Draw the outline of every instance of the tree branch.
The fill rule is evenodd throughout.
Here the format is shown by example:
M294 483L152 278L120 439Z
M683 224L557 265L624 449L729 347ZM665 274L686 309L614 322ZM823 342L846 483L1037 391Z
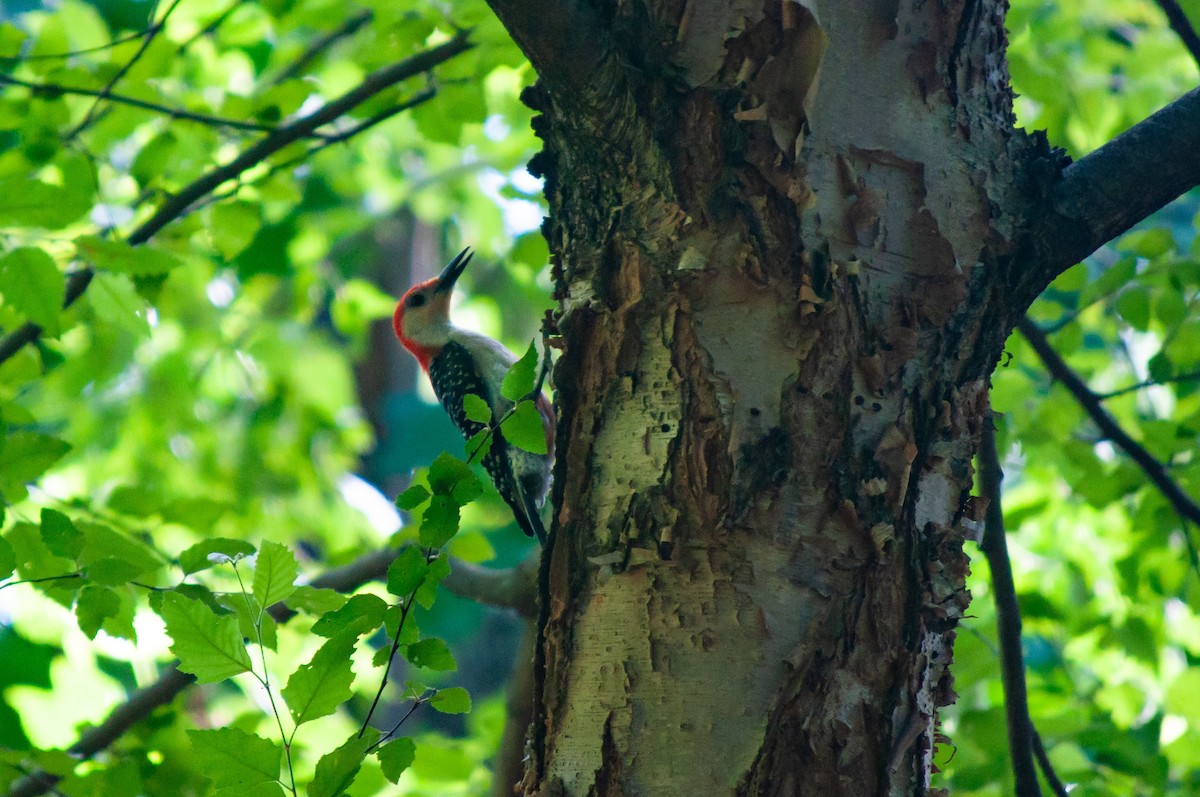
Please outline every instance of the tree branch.
M1035 768L1032 737L1033 727L1029 712L1021 638L1021 618L1006 541L1001 499L1001 483L1003 474L995 440L994 417L989 410L984 419L979 454L980 480L984 497L988 500L981 548L989 563L997 616L997 628L1009 745L1017 797L1040 797L1041 793Z
M178 662L172 662L156 682L133 693L127 701L117 706L103 722L85 731L67 752L81 759L91 758L109 746L158 707L168 704L182 691L194 682L194 677L177 670ZM491 605L515 609L527 618L534 615L533 574L537 564L528 562L510 570L492 570L452 559L451 573L443 583L453 593ZM385 548L367 554L345 566L330 570L309 581L310 586L350 593L368 582L385 579L388 567L399 553L399 549ZM59 780L58 776L42 771L27 776L13 786L7 797L33 797L46 793ZM285 622L295 615L295 611L281 603L270 606L269 613L278 622Z
M1061 382L1071 393L1101 431L1102 435L1123 451L1135 462L1184 520L1200 526L1200 506L1171 477L1162 464L1141 445L1126 433L1102 405L1102 399L1092 391L1058 354L1049 343L1046 337L1027 315L1018 324L1018 328L1034 349L1053 378ZM1200 561L1185 522L1183 530L1193 567L1200 571Z
M1200 66L1200 39L1185 13L1176 0L1157 0L1157 3L1166 16L1170 26L1180 39L1185 47Z
M1197 133L1200 129L1200 88L1196 88L1065 169L1051 196L1049 211L1033 234L1036 259L1046 283L1146 217L1200 183L1200 148L1197 144Z
M133 246L143 244L169 223L184 214L194 202L286 146L307 137L320 127L331 122L379 92L406 79L422 74L473 46L464 31L446 42L410 58L379 70L366 77L360 85L308 115L278 128L248 148L224 166L216 167L165 200L151 216L131 233L126 241ZM25 345L38 339L43 331L37 324L27 323L0 340L0 364L11 358ZM86 268L70 276L64 298L64 309L74 303L90 284L94 272Z
M595 8L586 0L487 0L489 5L547 86L561 98L576 98L594 85L595 77L607 49L607 30Z
M98 95L81 121L70 131L64 137L64 141L69 143L94 122L100 107L101 101L110 97L110 92L115 86L142 57L182 0L172 0L160 20L155 24L150 25L138 48L128 61L126 61L110 79Z
M162 105L111 92L106 89L100 90L49 83L38 83L0 74L0 83L18 86L29 89L36 94L41 93L51 94L55 93L96 98L97 102L104 100L166 115L170 118L196 122L215 127L223 127L252 132L273 132L277 129L272 126L198 113ZM73 129L67 136L68 140L78 133Z
M271 80L271 85L277 85L301 74L308 65L339 39L352 35L372 21L375 13L370 9L366 9L350 17L339 27L314 40L297 59L285 68Z

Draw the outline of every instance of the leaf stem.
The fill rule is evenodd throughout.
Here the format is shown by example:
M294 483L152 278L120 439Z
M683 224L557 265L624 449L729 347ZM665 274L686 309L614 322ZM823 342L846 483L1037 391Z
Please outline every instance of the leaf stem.
M280 735L281 743L283 744L290 782L289 789L294 797L298 797L296 787L296 781L291 752L291 739L284 730L281 717L270 684L265 652L262 636L262 618L263 610L261 606L253 622L263 670L263 674L261 678L251 670L251 674L258 680L266 692ZM231 562L236 577L247 609L248 616L253 616L253 606L236 562Z

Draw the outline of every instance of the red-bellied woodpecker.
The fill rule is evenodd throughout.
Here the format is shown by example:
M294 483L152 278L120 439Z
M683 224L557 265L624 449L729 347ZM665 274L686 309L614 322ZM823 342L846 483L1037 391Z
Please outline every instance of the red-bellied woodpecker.
M531 453L507 443L498 424L514 404L501 394L501 383L517 357L500 343L481 334L461 329L452 323L449 316L449 305L454 285L473 256L468 247L453 258L440 275L410 288L398 303L393 320L396 335L405 348L413 354L429 377L435 393L456 427L469 439L484 429L485 425L470 419L464 406L464 397L471 394L479 396L491 409L494 429L490 448L481 460L499 493L512 510L519 525L527 535L535 536L544 544L547 536L538 510L547 494L554 448L554 414L550 402L539 391L534 399L545 430L547 455Z

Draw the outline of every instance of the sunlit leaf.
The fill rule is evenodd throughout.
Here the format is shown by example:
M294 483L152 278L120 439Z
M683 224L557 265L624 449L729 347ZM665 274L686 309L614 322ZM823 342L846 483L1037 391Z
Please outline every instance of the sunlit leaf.
M285 599L295 590L295 584L299 570L295 556L284 545L268 541L263 543L258 552L255 566L253 584L253 594L262 606L269 606Z
M251 670L252 664L239 632L236 619L231 616L218 617L206 604L191 600L176 593L169 593L163 597L162 615L173 642L170 649L180 661L180 670L196 676L199 683L212 683Z
M277 779L280 774L281 750L274 742L231 726L212 730L188 730L188 734L194 755L204 774L220 787L230 786L251 787L257 784Z
M351 656L357 636L353 633L342 632L330 639L316 652L308 663L302 665L292 674L282 692L294 722L299 725L331 714L353 695L351 687L354 680L354 674L351 667Z

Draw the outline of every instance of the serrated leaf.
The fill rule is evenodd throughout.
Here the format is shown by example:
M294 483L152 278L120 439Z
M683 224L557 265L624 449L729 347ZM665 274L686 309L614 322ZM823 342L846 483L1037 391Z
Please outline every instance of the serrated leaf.
M521 400L531 393L536 384L538 363L538 353L535 345L532 341L525 354L510 367L501 384L501 393L504 398L514 402Z
M75 613L79 627L89 639L94 639L106 619L117 615L120 609L121 603L118 595L109 588L93 584L87 584L81 590L76 600Z
M457 669L457 664L446 642L440 638L432 637L420 641L408 646L405 653L405 658L416 666L439 671L452 671Z
M62 308L66 278L58 269L53 258L41 249L33 247L23 247L12 250L0 259L0 290L5 302L39 326L50 336L56 336L59 331L59 315Z
M213 554L219 554L235 561L253 554L255 550L253 545L245 541L226 538L217 537L204 540L191 546L183 551L179 557L180 567L186 575L205 570L218 563L209 556Z
M277 779L280 775L281 751L277 745L269 740L233 727L210 730L187 730L192 748L191 752L203 773L219 787L239 786L250 787Z
M476 394L466 394L463 398L463 407L467 418L478 423L489 424L492 419L492 414L491 409L485 400Z
M235 616L218 616L205 604L190 600L173 591L163 597L162 615L173 642L170 649L180 661L180 669L196 676L199 683L212 683L251 670L251 659L242 641Z
M400 509L406 511L410 511L420 506L427 500L430 495L429 491L422 485L418 484L414 484L407 489L396 498L395 505Z
M384 629L388 639L398 639L398 645L406 645L414 643L420 639L420 631L417 623L411 611L406 612L403 605L390 606L384 617ZM391 652L386 646L383 650L385 654ZM398 626L403 620L403 627Z
M460 518L460 505L450 497L445 495L433 495L423 514L419 532L419 539L422 546L434 548L439 548L452 538L459 528Z
M375 753L380 763L381 770L386 778L393 784L397 784L401 775L415 760L416 747L412 739L405 737L394 740L377 749Z
M548 451L543 418L533 401L522 401L515 406L512 412L500 425L507 442L531 453L545 455Z
M82 551L85 541L84 535L78 530L68 516L56 510L44 507L41 511L41 536L46 545L54 554L70 559L76 559Z
M402 551L390 565L388 571L387 586L388 592L402 598L407 599L422 582L426 576L428 571L425 555L415 546L410 546Z
M429 701L430 705L441 713L452 714L458 714L470 712L472 706L471 699L466 689L461 687L451 687L438 691Z
M360 739L356 734L335 750L321 757L316 766L313 780L308 787L308 797L339 797L350 787L362 764L367 751L378 738L379 732L369 727Z
M252 590L255 597L262 605L268 607L287 598L295 589L294 583L298 576L298 563L290 550L281 544L267 541L260 547L256 561Z
M122 274L98 273L92 279L86 297L99 318L106 322L139 335L148 334L150 328L146 316L147 303L137 292L135 286L128 276Z
M332 637L343 632L353 633L358 636L378 629L382 623L384 614L388 607L387 603L376 595L364 593L352 597L341 607L323 614L312 627L312 632L318 636Z
M92 207L92 197L83 190L77 190L70 186L60 186L30 179L23 175L0 177L0 227L36 227L48 229L59 229L76 220Z
M97 236L82 236L74 241L79 257L89 263L96 269L133 276L145 276L165 273L181 265L182 261L173 254L144 245L133 246L122 241L101 238Z
M309 662L300 666L291 676L281 693L288 707L294 723L299 725L334 713L340 705L352 697L352 684L354 680L351 658L357 634L343 632L327 641L313 656Z

